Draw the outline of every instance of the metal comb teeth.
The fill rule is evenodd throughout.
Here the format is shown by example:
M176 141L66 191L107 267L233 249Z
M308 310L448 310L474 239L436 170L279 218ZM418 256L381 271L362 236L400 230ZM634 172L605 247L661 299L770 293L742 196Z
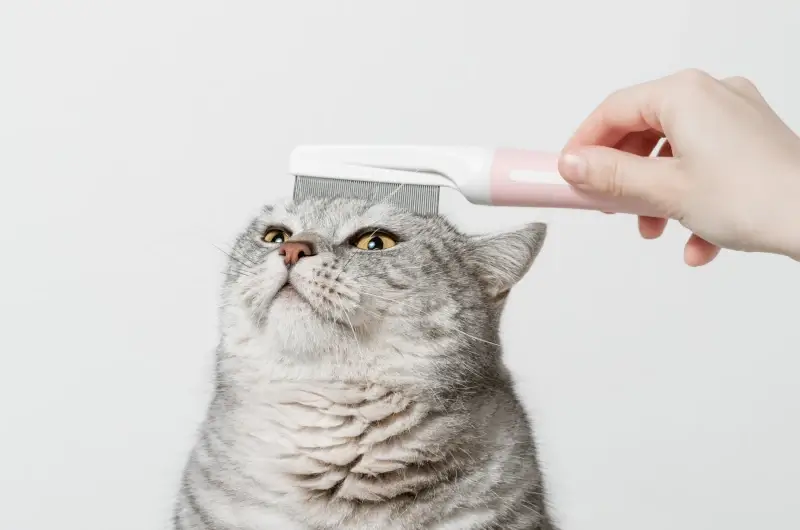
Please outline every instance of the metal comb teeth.
M294 201L298 202L308 199L333 198L346 198L359 199L376 203L389 203L403 209L419 215L430 216L438 214L440 190L439 186L402 184L338 179L302 176L298 175L295 179L294 194Z

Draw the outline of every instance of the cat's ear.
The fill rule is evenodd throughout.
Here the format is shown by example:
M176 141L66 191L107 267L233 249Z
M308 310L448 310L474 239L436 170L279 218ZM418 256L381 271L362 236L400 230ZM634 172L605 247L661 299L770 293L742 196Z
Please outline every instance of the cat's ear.
M470 242L470 251L465 260L476 267L480 277L492 298L503 298L510 290L529 270L542 247L546 236L547 226L543 223L532 223L513 231L487 235L473 236Z

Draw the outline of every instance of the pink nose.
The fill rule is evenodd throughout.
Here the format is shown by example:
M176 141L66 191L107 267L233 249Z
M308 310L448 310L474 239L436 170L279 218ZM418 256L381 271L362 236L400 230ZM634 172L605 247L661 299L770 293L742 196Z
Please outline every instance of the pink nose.
M313 249L310 243L299 241L290 241L281 245L279 249L279 254L284 256L284 262L287 266L294 265L301 259L305 257L314 255Z

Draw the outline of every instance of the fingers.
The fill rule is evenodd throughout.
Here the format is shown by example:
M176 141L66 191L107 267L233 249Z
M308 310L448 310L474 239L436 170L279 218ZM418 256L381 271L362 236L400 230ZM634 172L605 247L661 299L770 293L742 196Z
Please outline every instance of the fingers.
M664 136L659 140L663 140L663 143L655 146L653 151L650 154L650 156L655 157L671 157L675 156L673 151L672 146L668 140Z
M607 97L583 122L565 147L565 151L572 150L580 146L595 145L610 147L616 145L630 133L647 131L664 132L661 120L660 109L664 100L669 94L669 86L673 81L668 77L644 83L620 90Z
M627 134L625 137L612 147L625 152L640 156L649 156L652 152L662 137L658 132L651 130L640 132Z
M684 260L687 265L694 267L702 266L711 262L720 253L720 248L694 234L687 241L684 252Z
M676 156L685 154L685 147L675 135L692 127L678 120L693 116L715 97L729 98L737 97L764 104L764 99L754 84L741 76L719 80L700 70L687 70L670 76L617 91L606 98L579 127L562 151L558 169L562 176L576 188L601 194L639 199L649 203L669 218L681 218L682 201L690 189L684 167ZM720 248L694 234L685 245L684 260L691 266L706 265L718 255ZM667 222L664 218L640 217L638 221L640 234L648 240L663 235Z
M632 133L628 135L615 146L616 149L639 156L658 156L659 152L654 154L654 151L663 137L654 131L644 131L640 133ZM662 156L672 156L668 142L665 142L659 150ZM614 212L602 212L606 214L611 214Z
M641 236L646 239L656 239L662 235L667 225L667 219L648 217L639 217L638 222L639 231Z
M723 78L722 83L738 94L746 98L764 103L766 103L762 95L754 84L746 78L738 76Z
M616 196L640 198L663 209L671 210L679 197L683 179L677 168L677 160L670 158L654 158L637 156L614 149L603 147L588 147L572 153L567 153L560 158L558 170L560 174L575 187L589 191Z
M578 128L563 150L570 151L582 146L593 145L613 147L628 134L650 130L664 134L677 114L674 108L676 102L684 100L686 94L697 93L699 88L712 86L720 82L705 72L694 69L688 69L672 75L619 90L606 98ZM732 78L731 83L739 89L751 91L746 85L750 83L742 78Z

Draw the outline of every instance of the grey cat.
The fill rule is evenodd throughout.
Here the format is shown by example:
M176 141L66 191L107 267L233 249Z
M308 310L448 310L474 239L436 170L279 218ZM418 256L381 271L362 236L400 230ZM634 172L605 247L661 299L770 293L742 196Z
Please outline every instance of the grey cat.
M501 359L498 330L506 296L531 266L545 239L545 224L531 224L516 231L479 237L464 235L442 217L415 215L390 205L333 198L266 208L236 240L226 274L216 370L216 389L198 439L185 470L174 518L174 528L188 530L326 530L341 529L476 530L555 529L548 511L531 426Z

